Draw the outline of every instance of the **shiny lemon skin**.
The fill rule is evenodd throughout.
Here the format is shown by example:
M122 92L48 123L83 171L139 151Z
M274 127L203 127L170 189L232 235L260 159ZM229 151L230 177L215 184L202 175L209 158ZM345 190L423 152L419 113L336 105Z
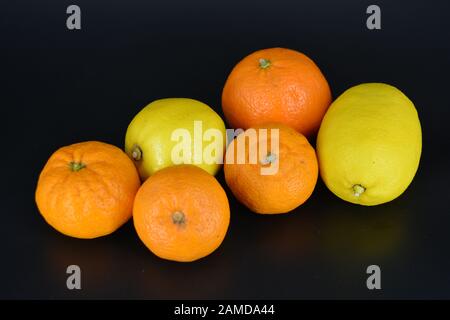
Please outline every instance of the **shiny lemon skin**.
M347 90L332 103L321 124L317 139L317 146L320 174L327 187L336 195L342 199L356 204L372 206L388 202L400 196L407 188L413 180L419 165L422 147L422 134L420 122L415 106L408 97L395 87L381 83L365 83L353 87Z
M192 141L191 147L192 157L191 163L203 169L214 176L221 167L221 163L210 163L203 158L202 155L205 148L212 143L219 143L219 141L213 140L209 141L202 135L194 135L194 122L199 120L201 124L202 134L210 128L219 130L222 136L222 141L220 142L223 147L222 154L218 154L216 158L221 158L224 151L226 135L225 125L223 121L217 113L207 105L197 100L186 98L167 98L154 101L146 106L136 115L129 125L126 133L125 142L125 151L134 161L137 167L142 180L144 180L157 171L163 168L174 165L172 154L172 149L180 142L172 139L173 132L178 129L186 129L190 134ZM203 146L200 148L194 148L194 141L200 142Z

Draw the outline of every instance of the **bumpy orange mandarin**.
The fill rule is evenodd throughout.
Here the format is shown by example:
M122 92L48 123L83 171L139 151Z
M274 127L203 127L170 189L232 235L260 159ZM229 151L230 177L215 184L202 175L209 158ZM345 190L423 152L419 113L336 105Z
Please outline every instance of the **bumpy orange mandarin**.
M254 212L264 214L286 213L303 204L311 195L315 187L318 176L318 164L315 151L304 136L293 129L281 124L267 124L248 129L231 142L227 149L224 170L226 182L237 199ZM239 162L239 145L245 145L245 161ZM252 160L250 152L254 152L257 150L257 161ZM272 147L278 140L278 149ZM254 132L258 133L256 138L251 138ZM265 129L267 134L263 135L261 129ZM260 151L265 145L266 149L264 153ZM278 136L274 135L277 133L272 129L278 129Z
M148 248L156 255L165 259L183 262L193 261L208 255L218 248L225 236L229 225L230 215L230 210L226 193L216 179L205 171L193 165L177 165L160 170L146 180L136 195L133 211L134 224L139 237Z
M272 48L257 51L247 56L236 65L226 80L222 95L222 108L228 123L234 128L240 128L244 129L270 122L282 123L291 127L305 135L310 136L317 132L321 121L331 102L331 92L327 81L322 73L315 63L305 55L297 51L283 48Z
M100 142L88 141L60 148L51 156L40 174L35 195L35 199L39 210L46 221L57 230L66 235L79 238L93 238L103 236L111 233L117 229L131 217L134 197L140 185L138 173L133 163L124 152L115 146Z

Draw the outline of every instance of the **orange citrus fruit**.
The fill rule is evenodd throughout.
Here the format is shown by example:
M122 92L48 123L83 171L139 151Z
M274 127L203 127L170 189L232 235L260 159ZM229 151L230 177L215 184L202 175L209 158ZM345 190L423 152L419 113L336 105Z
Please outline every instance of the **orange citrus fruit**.
M138 235L143 242L153 253L162 258L175 261L186 262L197 260L208 255L218 248L222 242L228 229L230 217L230 211L226 193L216 179L205 171L193 165L178 165L161 169L147 179L137 193L134 204L133 215L134 224Z
M140 185L138 173L133 163L123 151L116 147L102 142L88 141L63 147L54 152L44 167L39 177L35 197L39 211L48 223L57 230L66 235L79 238L93 238L103 236L111 233L117 229L131 217L134 197Z
M224 170L226 182L237 199L254 212L264 214L284 213L292 210L304 203L312 194L318 178L318 164L315 151L304 136L293 129L281 124L268 124L250 128L235 138L227 148ZM245 146L245 154L239 164L239 146ZM251 159L256 149L258 154L257 161ZM266 136L261 135L261 129L266 129ZM263 153L261 149L266 145L266 149ZM278 145L278 149L272 147ZM258 133L255 138L254 132Z
M308 136L317 132L321 121L331 102L331 94L329 86L323 74L314 62L304 54L293 50L281 48L272 48L257 51L247 56L236 65L226 80L222 95L222 106L224 114L228 122L232 127L245 129L270 122L283 123Z

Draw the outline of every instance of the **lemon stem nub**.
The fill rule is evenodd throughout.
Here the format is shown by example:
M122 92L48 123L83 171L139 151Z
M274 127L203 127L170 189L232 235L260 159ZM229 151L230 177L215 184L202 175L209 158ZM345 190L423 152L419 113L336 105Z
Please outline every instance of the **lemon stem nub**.
M262 58L260 59L259 60L259 64L260 68L264 69L268 68L271 64L270 60Z
M131 155L132 157L135 161L139 161L142 157L142 152L139 146L138 145L134 145L131 151Z
M358 184L357 184L352 187L354 196L357 197L358 197L363 193L364 193L366 189L362 186Z
M69 166L72 171L76 172L86 167L87 166L83 163L81 162L70 162Z
M174 224L179 225L183 225L185 222L185 216L183 212L179 211L175 211L172 215L172 220Z

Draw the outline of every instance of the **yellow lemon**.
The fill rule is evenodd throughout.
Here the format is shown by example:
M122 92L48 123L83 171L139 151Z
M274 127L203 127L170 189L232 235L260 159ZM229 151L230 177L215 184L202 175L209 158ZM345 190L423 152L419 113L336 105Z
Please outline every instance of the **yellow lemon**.
M226 138L225 124L218 114L207 105L197 100L186 98L167 98L154 101L142 109L129 124L125 139L125 151L134 161L143 180L162 168L178 164L193 164L213 175L219 170L222 161Z
M419 165L422 146L422 140L421 127L417 112L413 104L401 91L394 87L383 83L366 83L348 89L332 103L321 124L317 139L317 148L320 172L322 179L330 190L339 197L350 202L363 205L377 205L393 200L403 193L412 181Z

